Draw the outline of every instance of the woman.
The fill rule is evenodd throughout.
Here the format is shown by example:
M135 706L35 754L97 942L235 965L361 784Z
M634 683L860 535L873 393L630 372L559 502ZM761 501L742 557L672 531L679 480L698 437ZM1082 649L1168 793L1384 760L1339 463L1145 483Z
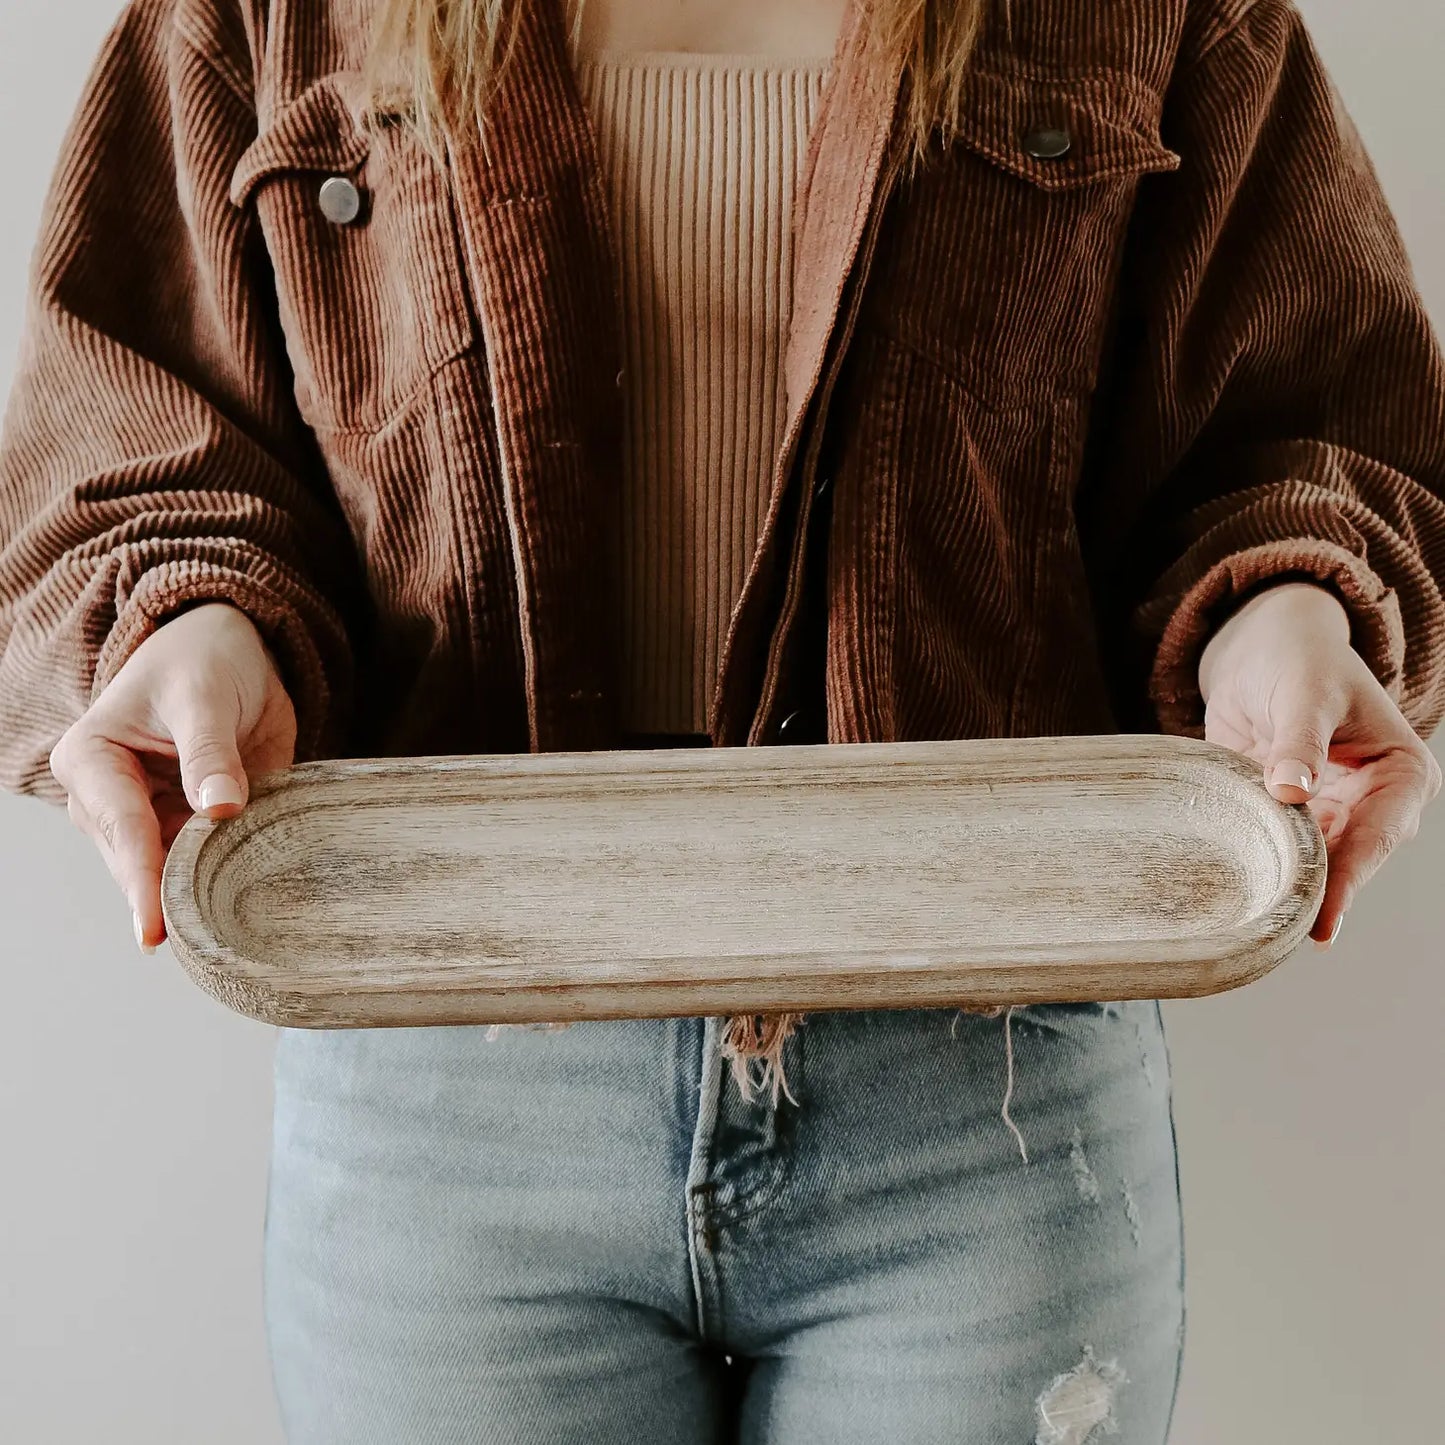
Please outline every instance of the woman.
M57 802L95 839L153 949L164 851L190 812L235 814L254 774L313 756L1100 732L1154 727L1218 740L1258 760L1273 796L1314 810L1330 842L1328 888L1311 934L1327 946L1359 889L1441 786L1424 742L1445 710L1445 368L1372 170L1289 0L969 0L643 5L389 0L373 8L310 0L133 0L106 42L63 148L31 274L32 307L0 456L0 779ZM266 1309L277 1390L292 1441L650 1440L1164 1441L1183 1341L1183 1257L1166 1049L1154 1001L981 1010L922 1009L578 1024L564 1030L282 1031L266 1242Z

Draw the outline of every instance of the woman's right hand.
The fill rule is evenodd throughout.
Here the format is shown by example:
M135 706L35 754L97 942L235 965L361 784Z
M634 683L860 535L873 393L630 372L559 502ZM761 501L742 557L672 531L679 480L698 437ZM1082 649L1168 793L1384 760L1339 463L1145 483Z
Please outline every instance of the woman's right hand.
M206 602L174 616L141 643L83 715L61 737L48 758L53 775L67 791L69 818L94 840L111 873L130 903L138 945L148 953L165 937L160 887L165 857L178 832L194 811L215 818L235 816L249 796L248 776L292 764L298 725L271 651L248 615L226 602Z

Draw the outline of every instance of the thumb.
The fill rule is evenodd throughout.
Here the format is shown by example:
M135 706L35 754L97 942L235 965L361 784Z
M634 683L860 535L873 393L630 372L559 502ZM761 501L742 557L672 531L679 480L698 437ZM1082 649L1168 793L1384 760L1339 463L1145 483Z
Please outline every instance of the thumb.
M1275 723L1264 771L1267 785L1273 796L1286 803L1303 803L1312 796L1327 758L1329 745L1340 719L1320 701L1300 694L1275 699L1282 715Z
M246 804L249 792L247 773L240 755L237 737L239 721L235 699L212 690L193 690L173 703L170 716L165 719L175 743L184 793L193 810L214 818L231 816Z

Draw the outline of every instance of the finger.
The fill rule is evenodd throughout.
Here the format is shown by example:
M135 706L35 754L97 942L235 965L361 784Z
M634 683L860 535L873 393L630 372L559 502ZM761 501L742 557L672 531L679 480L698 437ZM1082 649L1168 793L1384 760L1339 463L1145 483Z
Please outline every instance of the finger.
M159 892L164 859L160 824L153 805L148 780L133 751L98 735L80 735L71 741L62 778L70 796L67 807L71 817L94 841L131 907L138 944L149 952L165 937Z
M156 711L175 743L183 792L192 809L211 818L231 817L241 810L249 795L248 778L238 747L239 707L235 694L225 684L187 687L157 702Z
M1309 937L1318 947L1329 948L1338 936L1348 907L1347 892L1344 879L1331 867L1327 875L1326 887L1320 909L1309 931Z
M1280 801L1293 804L1306 802L1313 794L1326 761L1330 742L1344 715L1345 707L1334 695L1324 693L1301 678L1284 685L1272 701L1273 723L1271 741L1264 764L1266 782L1270 793Z
M157 919L162 916L160 910L152 911L144 901L148 886L143 879L137 882L129 853L125 850L118 852L107 842L106 830L93 819L72 795L68 807L72 822L93 841L111 876L123 894L132 914L132 925L137 944L143 952L153 953L159 942L164 941L163 923L158 926ZM167 846L162 838L162 859Z
M1340 924L1359 891L1397 846L1416 837L1426 796L1423 774L1419 783L1395 777L1352 807L1349 820L1330 853L1325 894L1310 935L1316 942L1329 943L1338 935Z

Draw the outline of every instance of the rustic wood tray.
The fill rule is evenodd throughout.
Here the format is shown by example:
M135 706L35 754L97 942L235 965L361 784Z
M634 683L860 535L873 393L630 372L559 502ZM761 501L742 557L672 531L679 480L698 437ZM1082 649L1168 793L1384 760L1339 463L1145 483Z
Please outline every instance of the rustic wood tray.
M1326 874L1323 839L1310 812L1271 799L1255 763L1214 744L1168 736L1121 736L346 760L307 763L256 778L244 812L219 823L193 816L170 848L162 896L171 946L197 984L239 1012L279 1025L318 1027L416 1025L1193 996L1234 988L1266 973L1303 939L1317 911Z

